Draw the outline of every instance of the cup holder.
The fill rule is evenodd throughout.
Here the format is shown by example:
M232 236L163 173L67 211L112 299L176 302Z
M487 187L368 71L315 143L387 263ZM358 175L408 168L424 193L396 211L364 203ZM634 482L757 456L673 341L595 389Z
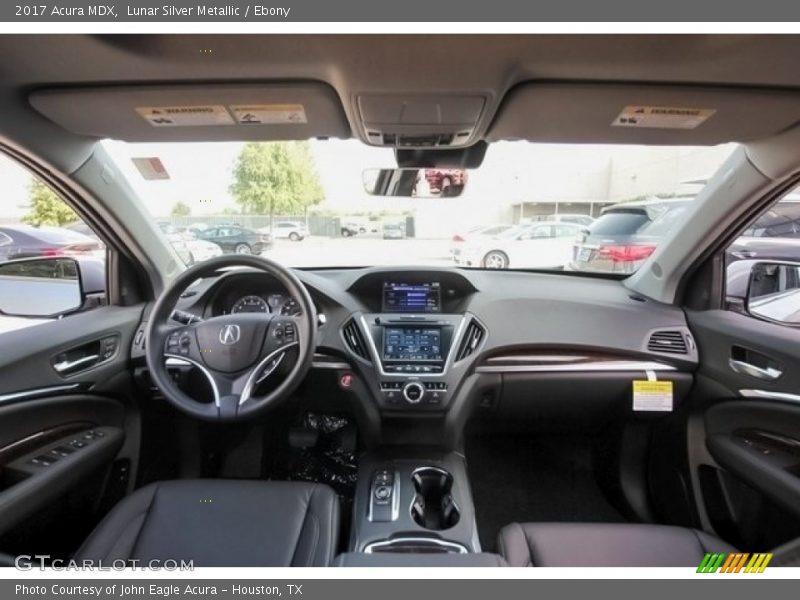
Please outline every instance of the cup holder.
M452 493L453 476L445 470L435 467L423 467L413 472L412 479L416 493L411 508L411 515L415 522L422 527L431 530L441 530L448 529L456 525L460 518L460 512L453 499Z

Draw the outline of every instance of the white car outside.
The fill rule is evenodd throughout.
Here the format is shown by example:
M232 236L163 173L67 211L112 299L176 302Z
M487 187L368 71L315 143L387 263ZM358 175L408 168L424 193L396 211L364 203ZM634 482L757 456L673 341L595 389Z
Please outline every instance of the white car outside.
M292 241L300 241L309 235L306 225L300 222L284 221L279 221L274 223L272 234L274 239L288 239ZM268 227L258 231L269 233L269 229Z
M497 236L474 238L468 243L462 252L460 263L465 266L491 269L560 268L569 262L574 241L583 229L581 225L563 222L537 222L527 225L523 225L507 231Z
M187 236L184 241L187 248L190 253L194 263L202 262L211 258L223 255L222 247L212 242L198 239L193 239Z
M456 233L451 240L450 249L450 253L453 259L456 264L462 264L462 256L463 248L470 242L478 238L484 237L489 238L497 236L515 227L514 225L502 225L496 224L494 225L485 225L472 228L465 233Z

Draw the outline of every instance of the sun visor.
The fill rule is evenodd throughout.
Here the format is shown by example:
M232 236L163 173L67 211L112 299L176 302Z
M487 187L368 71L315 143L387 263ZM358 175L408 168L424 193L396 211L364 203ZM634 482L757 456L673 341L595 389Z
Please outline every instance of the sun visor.
M489 141L521 139L538 142L669 145L714 145L733 141L744 142L771 136L789 128L800 120L800 93L780 90L747 90L736 88L700 88L685 86L566 84L521 84L508 93L501 105L487 135Z
M318 82L297 83L227 84L153 86L115 86L43 89L30 94L30 102L36 110L65 129L76 134L136 142L180 141L226 141L297 140L319 137L350 138L350 129L338 95L326 84Z

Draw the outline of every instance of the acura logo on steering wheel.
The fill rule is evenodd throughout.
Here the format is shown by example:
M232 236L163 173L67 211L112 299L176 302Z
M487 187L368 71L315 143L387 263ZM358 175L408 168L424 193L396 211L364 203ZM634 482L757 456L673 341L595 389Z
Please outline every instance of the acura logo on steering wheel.
M239 341L241 332L240 331L240 326L233 324L223 326L219 333L219 340L222 345L231 345L235 344Z

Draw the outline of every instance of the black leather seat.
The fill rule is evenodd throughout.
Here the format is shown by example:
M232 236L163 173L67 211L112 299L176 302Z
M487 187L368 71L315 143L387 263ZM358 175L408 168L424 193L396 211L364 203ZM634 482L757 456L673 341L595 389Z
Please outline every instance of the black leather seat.
M698 566L707 552L736 552L734 548L714 536L696 530L680 527L642 524L570 523L513 523L500 530L497 549L511 566L582 567L659 567Z
M180 480L155 483L139 489L118 504L97 527L77 553L76 559L92 559L105 561L136 559L144 563L151 560L193 560L196 566L329 566L336 552L339 529L339 504L337 495L327 486L312 483L222 480Z

